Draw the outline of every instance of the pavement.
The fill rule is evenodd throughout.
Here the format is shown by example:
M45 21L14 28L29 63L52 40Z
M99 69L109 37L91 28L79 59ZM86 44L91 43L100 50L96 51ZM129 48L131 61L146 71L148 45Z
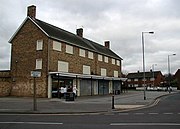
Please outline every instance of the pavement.
M129 110L132 110L145 107L152 106L158 103L160 98L163 96L169 95L169 93L167 92L150 91L146 91L146 100L144 100L144 92L142 91L127 91L129 92L122 93L118 95L113 95L89 96L78 97L73 101L66 101L65 99L51 98L52 99L44 98L37 98L37 109L35 112L33 107L34 103L33 98L27 97L1 97L0 100L0 113L37 113L56 114L67 114L88 113L95 113L112 112L116 111L121 112ZM113 96L114 96L114 104L112 104Z

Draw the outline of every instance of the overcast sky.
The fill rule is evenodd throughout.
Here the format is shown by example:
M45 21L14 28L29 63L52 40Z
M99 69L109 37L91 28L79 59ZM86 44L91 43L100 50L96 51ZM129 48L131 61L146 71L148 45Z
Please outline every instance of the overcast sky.
M170 56L171 73L175 73L180 67L180 0L1 0L0 9L0 70L10 69L11 46L8 42L11 37L27 16L27 6L36 5L36 18L44 21L66 30L75 33L77 27L83 27L84 31L84 37L103 45L105 40L109 40L111 49L123 59L122 64L122 71L125 73L140 71L142 71L142 51L141 32L154 31L154 34L144 34L145 40L145 55L146 69L147 71L151 69L153 64L157 64L154 70L160 70L164 74L168 73L167 62L168 55L176 54L176 56Z

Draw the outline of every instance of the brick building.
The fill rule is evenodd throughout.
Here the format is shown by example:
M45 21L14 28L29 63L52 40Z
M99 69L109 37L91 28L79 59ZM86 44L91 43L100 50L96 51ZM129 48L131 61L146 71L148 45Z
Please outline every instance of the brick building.
M11 95L20 96L32 96L33 92L33 77L31 77L31 71L37 71L41 72L41 77L36 78L37 92L38 97L45 97L52 98L52 91L61 87L65 87L72 86L76 85L78 89L78 96L86 95L90 95L105 94L113 93L114 90L121 90L121 82L124 78L121 78L121 60L123 59L113 52L110 48L110 41L105 41L103 46L97 43L87 39L83 37L83 29L81 28L77 29L77 35L47 23L36 18L36 6L33 5L28 7L27 13L27 17L11 38L9 42L10 42L12 46L11 57L11 70L12 84Z
M180 89L180 69L178 69L175 74L174 77L177 82L177 87L179 91Z
M152 70L148 72L145 72L145 82L146 86L152 87L155 86L162 86L160 85L164 82L164 78L161 72L162 71L152 71ZM129 73L127 76L127 81L128 87L140 87L144 86L143 83L144 85L143 76L143 72L139 72L139 71L135 73Z

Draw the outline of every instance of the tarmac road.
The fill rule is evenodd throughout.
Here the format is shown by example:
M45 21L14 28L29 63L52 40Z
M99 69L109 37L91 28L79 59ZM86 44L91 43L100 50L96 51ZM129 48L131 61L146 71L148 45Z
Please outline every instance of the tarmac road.
M98 129L102 128L107 129L118 129L122 128L131 129L146 129L144 128L151 129L179 129L180 127L180 108L178 108L180 104L180 93L176 93L176 94L169 95L162 98L158 104L158 105L151 107L143 109L133 111L121 112L108 112L101 114L102 113L82 114L84 113L78 114L0 114L0 129L17 129L21 128L32 129L41 129L39 128L48 129L82 129Z

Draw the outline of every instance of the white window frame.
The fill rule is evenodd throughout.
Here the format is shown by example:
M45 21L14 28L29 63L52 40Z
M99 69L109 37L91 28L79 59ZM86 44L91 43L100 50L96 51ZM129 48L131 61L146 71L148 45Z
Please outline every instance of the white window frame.
M120 66L120 61L118 60L116 60L116 65L119 66Z
M139 80L136 78L133 80L137 82Z
M91 72L90 71L90 66L86 65L83 65L83 74L88 74L89 76Z
M69 45L66 44L66 53L73 54L73 46Z
M88 57L89 59L93 59L93 52L88 51Z
M101 76L107 76L107 70L105 68L101 68Z
M107 63L108 63L108 57L104 56L104 62Z
M60 51L61 51L62 46L60 42L54 41L53 42L53 50Z
M98 61L102 61L102 55L98 54Z
M85 57L85 50L83 49L79 49L79 56L84 57Z
M43 50L43 40L37 40L36 45L36 50Z
M112 58L112 64L116 65L115 64L115 59Z
M69 63L64 61L58 61L58 71L63 72L69 72Z
M36 69L42 69L42 59L40 58L41 59L36 59Z
M118 71L115 70L114 73L114 77L118 77Z

